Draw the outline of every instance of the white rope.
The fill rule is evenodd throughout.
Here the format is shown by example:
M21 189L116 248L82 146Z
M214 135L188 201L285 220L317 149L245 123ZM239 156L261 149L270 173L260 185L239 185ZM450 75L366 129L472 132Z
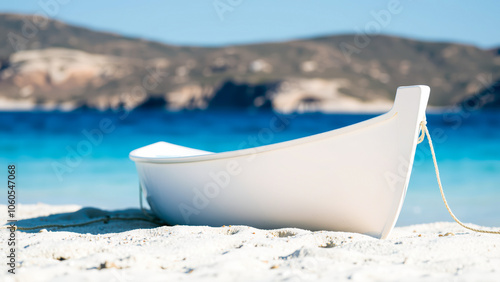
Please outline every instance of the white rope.
M449 206L445 197L442 186L442 182L441 182L439 170L436 158L435 152L430 134L426 125L426 121L425 120L421 122L421 134L418 139L418 143L420 143L427 137L432 156L435 169L436 176L442 198L443 201L449 213L454 220L460 225L465 228L476 232L494 234L500 234L500 231L494 231L479 229L468 226L463 223L454 215Z

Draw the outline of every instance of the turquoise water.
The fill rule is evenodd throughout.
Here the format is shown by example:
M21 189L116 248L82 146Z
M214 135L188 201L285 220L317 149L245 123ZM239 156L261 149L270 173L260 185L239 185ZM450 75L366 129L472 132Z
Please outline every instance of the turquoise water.
M6 167L9 162L17 165L18 200L22 203L75 204L113 209L138 206L138 180L133 162L128 159L129 151L159 141L166 141L199 149L218 152L251 146L249 140L256 137L266 128L271 128L277 116L270 112L194 112L172 113L157 110L147 111L135 111L127 114L121 113L86 111L65 113L49 112L0 113L0 165ZM469 113L428 114L428 125L435 140L435 146L441 171L444 188L451 206L457 216L465 221L486 225L500 226L500 112L475 112ZM421 144L418 148L408 191L398 225L452 220L442 204L427 144ZM341 114L306 114L293 116L280 116L287 124L283 130L257 139L258 145L279 142L314 134L345 126L373 117L373 115ZM6 169L1 169L0 177L6 179Z

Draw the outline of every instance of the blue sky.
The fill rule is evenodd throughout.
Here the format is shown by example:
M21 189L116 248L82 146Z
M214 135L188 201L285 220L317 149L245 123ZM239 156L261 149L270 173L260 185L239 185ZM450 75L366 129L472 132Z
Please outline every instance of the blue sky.
M44 13L55 19L80 26L179 45L215 45L236 44L269 41L277 41L321 35L364 32L367 27L373 27L373 21L377 22L374 14L391 16L384 21L379 20L379 33L433 41L447 41L471 44L484 48L500 47L500 1L402 0L373 0L343 1L321 0L206 0L163 1L155 0L144 1L112 0L103 1L89 0L82 1L72 0L39 0L31 1L18 0L14 1L1 1L0 12L29 13ZM389 12L388 5L395 5L399 8Z

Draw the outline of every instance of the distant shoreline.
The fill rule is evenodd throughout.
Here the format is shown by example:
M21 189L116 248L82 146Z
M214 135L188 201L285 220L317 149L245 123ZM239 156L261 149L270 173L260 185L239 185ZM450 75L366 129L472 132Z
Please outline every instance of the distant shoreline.
M236 112L240 111L243 112L254 110L261 112L274 112L282 114L311 114L315 113L328 114L372 114L376 115L385 113L389 111L391 107L383 107L379 109L374 109L369 107L365 109L348 109L342 110L320 111L288 112L283 113L272 109L231 108L215 109L209 109L203 110L199 109L191 110L171 110L159 108L145 109L138 108L126 111L134 112L137 111L152 110L161 111L167 113L200 112L225 112L223 111ZM37 105L23 101L23 102L6 104L4 103L0 104L0 113L35 113L39 112L50 113L55 113L92 112L106 113L121 112L127 110L122 108L118 109L112 109L100 110L96 108L80 107L71 107L67 106L59 107L46 107ZM451 107L428 106L427 111L428 114L441 114L449 112L459 112L461 108L457 106ZM492 111L496 112L496 109L481 109L478 111Z

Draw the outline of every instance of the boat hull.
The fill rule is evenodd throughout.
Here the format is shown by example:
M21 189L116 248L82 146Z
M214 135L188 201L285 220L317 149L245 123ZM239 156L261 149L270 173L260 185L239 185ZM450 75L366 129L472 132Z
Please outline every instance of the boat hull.
M325 230L355 232L381 238L387 237L397 220L409 181L421 121L425 119L425 112L430 90L427 86L399 87L394 106L388 113L354 125L324 133L286 142L243 150L214 154L202 151L186 151L185 155L170 157L160 151L170 148L171 144L162 142L141 148L131 153L131 157L136 163L140 181L153 212L170 224L208 225L212 226L233 225L248 225L260 228L298 227L313 230Z

